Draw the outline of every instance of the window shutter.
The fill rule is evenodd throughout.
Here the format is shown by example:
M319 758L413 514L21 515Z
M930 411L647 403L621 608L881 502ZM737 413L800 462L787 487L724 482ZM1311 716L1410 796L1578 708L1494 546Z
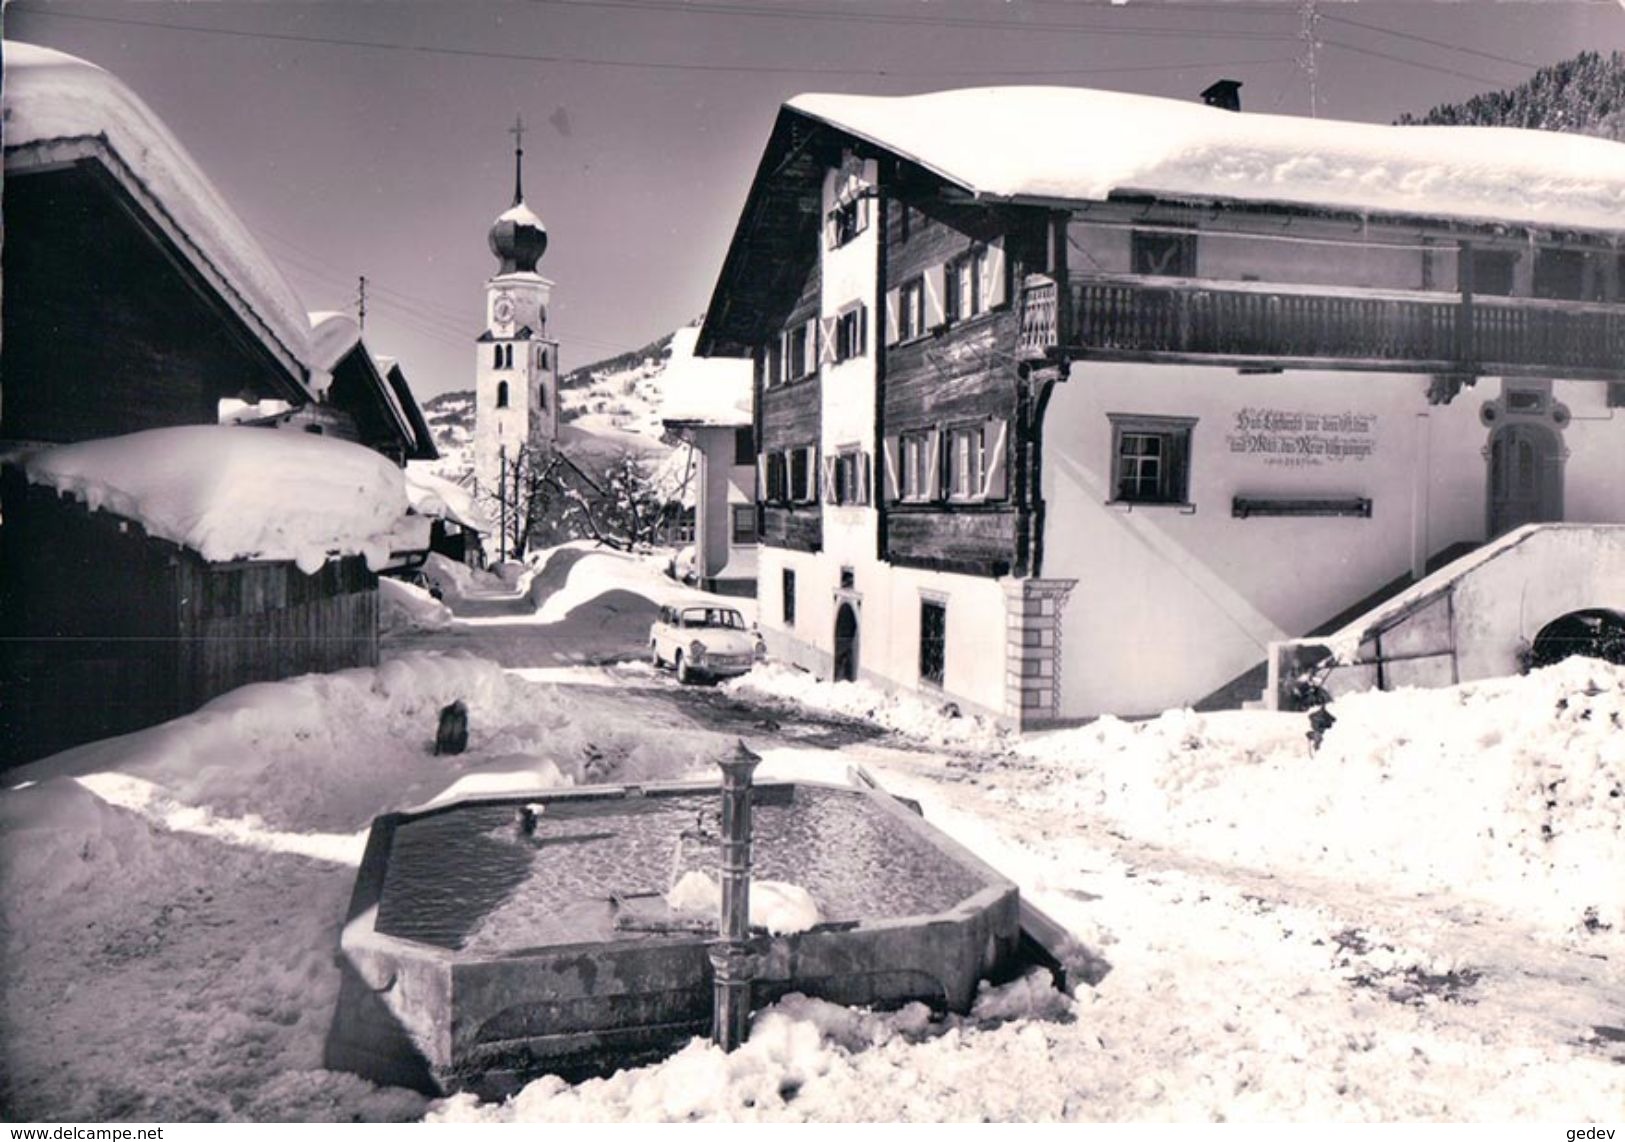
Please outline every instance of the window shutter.
M857 502L867 506L873 502L872 486L873 482L872 463L871 453L865 451L859 453L857 458L858 476L859 485Z
M887 346L896 344L900 338L900 290L891 288L886 295L886 342Z
M1007 494L1006 459L1008 423L1005 419L991 419L984 426L982 432L985 469L981 493L983 499L996 500L1005 498Z
M939 264L929 267L924 275L925 297L925 323L927 329L937 328L946 322L945 298L946 290L946 280L945 267Z
M860 305L857 311L856 324L856 342L854 349L853 356L862 356L866 354L868 342L867 337L868 332L867 325L867 305Z
M856 214L855 233L860 233L866 230L870 223L872 199L866 194L856 201Z
M835 362L837 317L819 317L818 360L820 365L831 364Z
M838 457L825 457L821 467L822 483L822 499L827 503L837 503L837 473Z
M825 236L826 248L832 250L838 246L838 230L835 212L832 212L826 216L825 228Z
M758 454L756 461L756 498L759 503L768 500L767 459L766 454Z
M985 309L993 309L1004 305L1007 300L1007 279L1005 255L1002 245L1002 237L988 244L982 263L981 295Z
M899 436L887 436L883 441L884 479L884 492L886 501L893 502L900 500L902 493L901 482L899 477L900 441Z
M926 447L927 458L926 471L926 479L924 491L926 498L934 500L942 498L942 477L941 455L943 433L934 429L928 436Z
M1171 431L1165 438L1166 460L1161 490L1169 502L1180 503L1190 503L1190 461L1189 452L1190 436L1188 431Z
M805 323L806 331L803 349L804 356L801 371L801 375L809 375L817 371L819 359L818 354L818 323L816 318L811 318Z

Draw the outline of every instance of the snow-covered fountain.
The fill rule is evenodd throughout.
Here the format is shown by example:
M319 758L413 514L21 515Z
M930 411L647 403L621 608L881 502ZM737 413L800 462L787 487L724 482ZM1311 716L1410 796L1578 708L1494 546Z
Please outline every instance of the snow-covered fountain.
M327 1051L327 1066L439 1094L463 1088L495 1094L544 1071L575 1077L656 1058L713 1029L726 1046L743 1036L749 1011L795 991L842 1004L890 1006L921 1000L941 1010L968 1011L980 979L1013 971L1022 941L1016 887L899 802L875 789L773 781L749 785L749 765L735 767L733 808L714 783L595 787L522 797L470 798L375 820L341 939L342 988ZM718 925L724 897L750 899L750 924ZM739 820L739 781L753 838L743 848L728 828Z

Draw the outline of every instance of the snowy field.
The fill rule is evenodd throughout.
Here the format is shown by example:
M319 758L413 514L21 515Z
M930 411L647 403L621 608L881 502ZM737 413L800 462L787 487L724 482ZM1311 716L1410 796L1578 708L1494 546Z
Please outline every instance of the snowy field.
M0 916L4 929L0 1104L11 1119L856 1120L1620 1120L1625 1095L1625 670L1577 659L1521 679L1344 699L1322 750L1309 753L1300 715L1179 712L1016 739L922 703L770 669L726 692L785 721L802 705L876 715L896 731L879 742L832 751L795 746L763 729L764 774L840 781L859 764L1001 870L1112 967L1098 985L1066 998L1035 977L984 994L971 1015L934 1021L921 1007L876 1015L793 997L758 1015L750 1043L729 1057L697 1041L667 1062L572 1086L544 1077L507 1102L433 1101L321 1069L321 1049L337 993L337 933L371 816L458 793L708 774L733 739L629 714L624 684L676 687L643 671L604 667L593 687L529 680L469 656L410 654L371 669L244 688L165 726L78 749L9 773L0 800ZM457 697L470 705L471 751L453 759L431 754L436 711ZM530 675L577 683L593 668Z

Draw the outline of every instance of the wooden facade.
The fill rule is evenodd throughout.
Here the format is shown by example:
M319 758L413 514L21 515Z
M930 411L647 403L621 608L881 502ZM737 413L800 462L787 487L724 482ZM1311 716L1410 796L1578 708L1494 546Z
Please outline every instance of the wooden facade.
M14 467L0 475L0 506L7 524L0 531L0 634L7 656L0 674L0 761L14 765L80 743L149 726L184 713L239 685L377 663L377 580L359 556L332 561L309 577L289 562L207 563L198 554L146 534L140 525L28 484Z
M118 182L97 162L88 161L5 179L6 240L0 258L5 283L0 368L5 383L0 436L14 441L69 442L182 424L215 423L221 397L275 398L303 404L309 398L301 377L292 376L202 278Z
M754 430L761 456L758 479L758 541L763 544L814 553L822 548L822 508L816 496L798 503L792 496L771 496L765 484L766 457L812 448L809 477L816 485L823 390L818 367L803 373L801 365L786 365L780 357L781 378L769 385L769 350L765 343L754 350ZM796 261L802 268L801 280L782 319L776 323L775 340L782 339L787 329L810 329L816 338L821 286L819 259L802 257Z

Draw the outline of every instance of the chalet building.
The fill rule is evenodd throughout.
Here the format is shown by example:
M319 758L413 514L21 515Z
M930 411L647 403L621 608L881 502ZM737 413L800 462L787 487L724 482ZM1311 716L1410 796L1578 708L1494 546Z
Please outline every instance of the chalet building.
M366 554L342 537L298 552L256 542L230 552L153 527L180 490L251 489L224 515L272 534L307 531L328 506L358 499L357 489L316 491L322 472L356 464L377 486L374 508L392 516L396 467L347 444L218 425L223 402L323 411L398 460L423 449L408 391L369 360L339 365L338 404L321 402L335 375L318 363L305 308L223 198L159 118L115 77L92 64L49 49L9 41L5 44L3 318L0 322L0 520L0 765L163 720L243 683L377 662L376 570L427 542L427 524L390 535L393 522L365 519ZM287 457L276 507L245 465L266 446ZM97 479L43 480L54 456L92 446ZM149 447L155 433L210 433L184 457ZM182 473L160 492L150 479Z
M924 691L1023 726L1108 712L1129 715L1259 693L1268 644L1326 628L1458 553L1529 521L1625 522L1625 261L1625 146L1601 140L1505 129L1392 127L1247 114L1213 106L1078 89L1008 87L905 97L803 95L781 109L725 260L696 351L753 360L758 462L760 616L771 652L822 674Z
M756 594L757 512L755 487L757 454L752 413L752 372L748 362L693 357L700 330L691 326L674 333L670 359L663 376L662 423L668 433L692 447L693 463L685 481L686 495L694 503L692 576L701 589L723 594L750 595Z

